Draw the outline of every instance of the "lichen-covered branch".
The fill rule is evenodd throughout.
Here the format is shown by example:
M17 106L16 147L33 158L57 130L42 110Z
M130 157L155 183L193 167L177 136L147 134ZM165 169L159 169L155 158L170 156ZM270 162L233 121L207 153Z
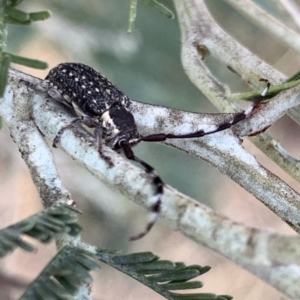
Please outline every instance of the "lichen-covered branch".
M273 84L277 84L286 80L285 76L281 74L249 51L230 36L214 21L202 0L192 0L186 1L174 0L182 33L182 60L184 69L191 80L209 99L217 108L224 112L231 112L234 107L228 103L226 99L229 95L228 88L216 80L204 64L205 53L209 53L226 67L230 68L251 86L257 88L259 78L267 78ZM282 181L273 174L259 165L253 157L228 136L220 133L208 138L212 140L207 141L206 137L192 142L176 142L172 144L206 160L241 185L281 217L294 211L291 222L295 216L297 220L292 226L299 234L299 208L294 197L290 198L288 193L280 193L287 188L282 185ZM234 126L233 131L240 137L266 129L290 109L299 105L300 88L296 87L278 95L268 103L260 107L251 118ZM286 265L278 264L273 261L271 269L255 265L254 261L247 263L236 258L234 261L243 266L293 299L298 299L300 295L297 282L300 278L299 268L296 264ZM273 159L282 160L287 159L286 153L278 147L272 147ZM257 144L261 148L266 148L265 138L263 142L257 138ZM285 210L287 202L295 207L291 210ZM296 109L292 109L290 114L297 119ZM290 166L288 170L297 173L296 169ZM243 1L239 1L234 5L245 5ZM299 195L291 190L292 194L298 199ZM263 254L264 250L260 249L256 254ZM277 191L271 196L270 190ZM214 138L219 138L218 142L214 142ZM226 235L219 234L218 239ZM267 136L267 141L270 142L271 138ZM253 242L250 238L248 246ZM287 224L292 224L286 219ZM199 221L195 217L194 222Z
M36 92L29 89L28 86L21 81L30 78L34 82L34 78L23 73L11 71L11 73L20 76L10 76L9 81L4 98L0 99L0 114L9 130L29 170L34 183L37 189L44 207L48 207L60 201L69 204L72 202L70 193L63 185L60 179L55 166L52 154L43 136L37 127L32 117L32 105L34 97L42 98L34 93ZM68 245L75 245L81 241L81 236L74 237L66 234L62 234L57 242L58 248ZM92 299L90 294L91 292L90 287L84 284L80 284L81 286L77 295L78 299L82 299L81 295L85 294L85 299Z
M300 182L300 163L299 159L294 158L290 153L288 153L278 141L272 138L266 133L259 134L261 135L249 138L254 144L259 146L262 151L270 158L274 161L285 171L289 174L295 179Z
M285 76L281 74L240 44L224 31L215 21L211 16L203 0L190 0L188 1L174 0L175 5L177 12L181 30L182 38L182 58L183 66L188 75L193 82L201 91L204 87L195 75L195 70L201 62L203 63L201 55L197 51L201 45L207 48L210 54L224 65L232 70L253 87L259 87L262 85L257 82L261 78L267 78L273 84L279 84L285 80ZM194 57L198 57L199 61L195 61Z
M296 284L293 290L289 290L290 285L300 277L300 239L296 237L288 237L272 232L251 228L235 222L219 214L168 186L165 186L161 216L167 224L199 243L203 244L241 265L294 299L300 296L300 289ZM237 137L229 130L206 137L192 140L173 141L169 144L208 161L255 195L283 219L299 232L300 216L300 196L286 184L257 163L254 157L244 150ZM26 152L25 159L37 160L50 150L39 134L40 144L26 150L35 140L35 125L48 138L52 140L61 126L69 122L72 117L67 112L61 113L62 108L53 101L47 101L45 95L32 90L19 79L37 83L39 80L12 70L9 88L0 106L0 111L20 148L25 147ZM152 192L151 180L144 171L133 165L127 160L107 147L104 147L105 154L111 157L113 167L109 167L99 156L92 136L80 127L65 131L59 144L72 158L90 171L93 175L119 191L140 205L150 208ZM206 128L231 116L219 114L194 114L134 102L134 114L142 133L165 132L184 133L204 127ZM258 129L265 124L260 124L259 111L254 116L240 125L239 132L251 132L249 124L255 123ZM45 171L38 166L33 168L40 178ZM29 123L33 140L28 139L27 132ZM44 153L36 155L35 147ZM17 127L24 136L18 136ZM53 178L58 175L53 172L49 178ZM17 90L21 91L22 99L18 95ZM269 113L276 109L271 107ZM31 150L35 155L30 157ZM12 110L16 111L12 118ZM44 182L34 180L39 184ZM26 145L22 145L22 138ZM28 119L31 113L32 119ZM284 275L285 281L281 280Z
M22 84L18 85L20 79L11 76L7 87L5 96L1 102L0 113L14 140L18 147L23 159L26 163L45 207L49 207L58 201L66 201L70 199L70 195L64 187L59 178L53 159L51 152L43 137L32 119L31 112L32 97L34 97L34 91L30 91L26 85Z

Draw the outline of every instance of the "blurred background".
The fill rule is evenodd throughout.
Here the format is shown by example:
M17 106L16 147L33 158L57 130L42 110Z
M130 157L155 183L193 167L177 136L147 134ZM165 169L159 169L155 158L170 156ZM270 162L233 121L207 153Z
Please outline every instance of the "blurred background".
M170 21L140 1L138 7L137 21L133 33L127 34L130 1L110 0L87 0L83 1L49 0L39 1L29 0L20 6L27 11L51 10L51 19L28 26L9 26L8 51L48 62L51 68L62 62L79 62L87 64L104 74L132 99L144 102L197 112L217 112L208 100L193 85L184 73L180 58L181 37L177 18ZM84 228L83 235L84 240L103 248L118 249L125 253L150 250L165 260L183 261L188 264L211 265L212 270L200 278L205 286L199 291L233 295L235 299L266 299L281 300L285 299L279 292L221 256L193 242L159 222L148 236L137 242L128 242L128 237L140 231L147 220L147 212L104 185L75 163L59 149L52 149L61 179L83 212L80 222ZM260 228L271 228L285 234L295 234L286 224L245 191L205 162L166 146L152 143L141 143L135 149L136 155L153 165L166 183L235 220ZM42 209L40 201L27 169L7 130L4 125L0 131L0 165L1 179L0 228L5 227ZM206 2L211 12L221 26L244 45L277 69L289 76L300 70L300 58L273 39L221 1L211 0ZM35 255L17 251L0 262L0 300L17 299L28 284L51 258L55 252L54 245L41 246L37 244L38 251ZM100 271L94 273L93 295L95 300L133 299L145 299L158 300L163 298L130 278L102 264ZM300 134L296 124L286 116L269 129L269 133L281 142L285 148L298 158ZM206 62L216 77L229 86L233 92L247 91L248 87L241 79L211 57L207 57ZM257 158L261 163L300 192L299 184L283 172L245 139L244 144ZM281 21L297 31L284 13L275 5L276 1L255 1ZM41 78L45 77L49 70L41 71L16 66L21 70ZM171 0L159 0L164 4L175 11Z

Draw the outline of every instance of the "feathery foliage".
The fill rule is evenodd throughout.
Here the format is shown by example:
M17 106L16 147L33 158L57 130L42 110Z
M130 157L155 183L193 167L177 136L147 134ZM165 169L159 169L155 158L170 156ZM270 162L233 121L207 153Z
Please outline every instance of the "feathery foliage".
M172 11L158 1L156 0L144 0L142 1L159 12L168 18L173 19L174 17L174 15ZM129 23L127 32L129 33L133 30L136 18L137 12L137 8L138 0L131 0L130 4Z
M39 60L26 58L6 52L7 28L7 24L22 25L30 25L32 22L44 20L50 17L51 15L49 11L44 11L29 13L23 11L16 8L16 6L20 4L23 0L1 0L0 5L0 97L4 96L4 93L8 78L8 74L10 63L14 63L24 65L29 67L41 69L45 69L48 67L47 63Z
M79 286L78 282L89 284L92 282L92 278L89 273L89 271L99 268L97 264L87 257L85 252L79 248L67 246L64 246L57 254L41 273L38 277L28 288L25 293L21 296L20 300L58 299L59 300L70 299L70 295L74 295L78 292Z
M19 247L27 251L33 251L34 247L30 244L22 239L20 235L24 234L40 241L43 243L49 243L60 234L67 233L72 236L78 235L82 228L77 224L78 215L80 211L69 205L59 203L51 207L22 221L8 227L4 229L0 230L0 257L2 257Z
M92 284L92 278L88 272L98 269L100 267L92 260L96 259L109 265L142 283L167 299L172 300L229 300L233 298L228 295L216 295L212 293L193 293L187 294L170 292L174 290L191 290L203 287L202 281L188 281L209 271L211 267L207 266L202 267L198 265L187 266L181 262L174 263L166 260L160 260L158 256L150 252L135 253L127 255L115 255L115 252L106 250L97 250L96 254L85 249L78 247L64 246L29 287L21 297L20 300L26 300L53 299L63 300L70 299L78 293L80 284Z
M103 250L99 250L96 255L99 260L137 280L158 293L167 299L174 300L196 300L201 299L208 300L212 299L219 300L228 300L233 298L228 295L217 295L209 293L182 294L171 292L174 290L188 290L200 288L204 285L199 281L189 281L192 279L202 275L212 269L208 266L203 266L195 265L187 266L182 262L173 262L166 260L162 260L157 256L150 252L135 253L127 255L112 255Z
M271 86L265 98L265 99L269 99L273 97L279 93L285 90L290 89L294 87L300 83L299 76L300 78L299 72L298 72L282 84ZM252 90L247 92L239 93L232 93L228 98L228 100L233 101L239 100L252 101L257 98L260 94L262 90Z
M174 300L202 299L228 300L233 298L227 295L219 295L204 293L182 294L171 292L173 291L194 290L203 286L202 281L190 281L193 279L204 274L210 270L210 266L203 266L195 265L187 266L181 262L173 262L166 260L162 260L157 256L150 252L135 253L127 255L116 255L116 251L111 251L99 249L95 252L78 247L64 246L56 255L29 287L20 299L56 299L61 300L68 299L78 293L81 284L92 284L92 278L89 272L98 268L98 265L91 259L96 259L120 271L142 283L167 299ZM59 203L20 222L6 228L0 231L0 258L19 247L27 251L33 251L34 247L30 244L22 239L20 235L24 234L34 238L44 243L48 243L60 234L66 233L72 236L77 236L82 228L77 222L80 211L73 207L62 203Z

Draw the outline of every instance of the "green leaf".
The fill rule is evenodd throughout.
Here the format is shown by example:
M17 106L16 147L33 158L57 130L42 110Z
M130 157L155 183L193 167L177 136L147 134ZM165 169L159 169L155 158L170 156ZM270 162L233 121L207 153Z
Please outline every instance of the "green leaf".
M16 248L16 247L20 247L25 250L30 252L34 251L34 247L33 247L28 243L23 241L20 237L19 232L17 232L11 229L8 229L4 231L2 229L0 232L0 257L2 257L6 255L6 253L10 252Z
M161 287L167 290L179 290L194 289L203 287L203 283L199 281L190 281L192 282L188 282L172 283L160 284L160 288Z
M3 52L6 55L10 57L12 63L20 64L28 67L40 69L46 69L48 66L49 65L45 62L39 60L23 57L9 53Z
M137 13L137 0L131 0L130 5L129 22L127 33L128 31L128 33L132 32L132 31L134 27L135 22Z
M167 18L174 19L174 15L172 11L170 10L165 6L156 0L143 0L144 4L145 3L156 10L160 13L167 17ZM137 12L137 8L138 0L131 0L130 3L129 23L127 32L130 33L134 29L134 25L136 20Z
M91 270L94 269L95 269L99 266L93 261L92 261L85 256L78 256L77 258L77 262L83 266L87 269Z
M49 11L41 11L39 12L29 13L29 17L32 22L38 21L42 21L47 19L51 17L51 12Z
M8 75L10 63L11 59L9 55L8 57L4 52L1 60L0 71L0 97L3 97L7 83L8 79Z
M198 271L201 275L206 273L212 268L209 266L204 266L204 267L197 265L192 265L188 266L188 269L193 269Z
M174 300L185 299L183 300L194 299L204 299L227 300L231 299L224 295L220 296L213 294L202 293L192 294L179 294L170 292L173 290L192 290L203 287L203 283L199 281L188 281L191 279L199 276L209 271L211 267L195 265L187 266L181 262L173 262L165 260L160 260L158 256L150 252L136 253L125 255L114 255L113 253L103 250L98 250L95 256L98 260L105 263L142 283L155 291L167 299Z
M31 20L29 20L22 22L13 18L9 16L5 16L3 19L4 23L18 25L30 25L32 23Z
M181 282L182 281L186 281L190 279L194 278L200 275L199 271L195 270L181 270L183 271L172 272L168 272L157 275L155 275L148 277L149 280L153 282L158 282L173 281L177 281Z
M273 97L282 91L295 87L296 85L300 84L300 80L298 79L296 80L287 81L279 85L271 86L265 98L266 99L272 98ZM228 98L228 100L232 101L241 100L252 101L259 97L263 89L259 90L249 91L248 92L242 93L235 93L231 94Z
M128 255L119 255L112 258L112 261L116 264L134 264L143 262L147 262L152 261L158 258L157 256L150 252L143 252L139 253L135 253Z
M11 6L6 6L4 10L5 13L10 17L20 22L25 22L30 20L30 15L27 13L23 11L17 9Z
M4 229L0 230L0 257L4 256L18 247L20 247L26 251L33 251L34 249L30 244L21 239L21 235L25 234L45 243L51 242L54 238L63 233L71 233L74 235L80 232L81 228L77 223L77 216L81 212L68 205L59 203L58 204L15 224Z
M46 291L47 295L47 300L52 300L65 299L69 299L69 297L65 297L67 296L62 294L62 297L57 298L57 293L55 292L56 288L57 287L51 287L51 286L47 281L45 282L40 282L39 287L39 294L41 294L42 295L42 299L45 299L45 295L43 298L43 292ZM63 290L62 291L63 293Z
M161 260L159 261L155 261L147 263L138 263L134 264L133 268L135 268L136 272L143 274L152 274L161 273L162 270L174 270L175 266L173 262L165 260Z
M21 297L20 300L50 299L69 299L69 295L75 295L78 291L80 283L90 283L92 279L89 273L92 270L100 267L86 256L86 252L78 248L68 246L64 246L57 254L41 273L33 283L32 283Z
M218 296L214 294L210 293L206 293L188 294L178 294L172 293L172 299L175 300L217 300L218 298Z
M174 19L174 15L172 11L170 10L165 6L159 2L155 0L143 0L144 4L145 3L156 10L160 13L167 17L167 18Z
M293 75L284 82L290 82L295 81L300 79L300 71L299 71Z
M175 269L173 270L180 270L186 268L186 265L182 262L176 262L175 265Z
M75 283L71 281L73 279L67 276L63 277L61 276L54 275L54 277L65 290L71 295L75 295L78 289L77 288Z
M217 299L218 300L229 300L233 299L233 297L229 295L219 295Z
M10 6L16 6L22 2L24 0L10 0L9 3Z

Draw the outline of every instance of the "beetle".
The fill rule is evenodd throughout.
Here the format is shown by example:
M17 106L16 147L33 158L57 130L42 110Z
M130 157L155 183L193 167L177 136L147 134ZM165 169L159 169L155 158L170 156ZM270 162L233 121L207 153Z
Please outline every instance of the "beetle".
M97 142L99 155L111 166L110 158L104 155L102 149L103 142L114 150L118 152L122 151L128 159L139 163L152 178L152 183L154 187L154 195L156 199L150 210L152 215L145 229L137 235L131 237L130 240L137 240L145 236L153 227L160 212L163 193L163 189L164 183L152 166L134 155L132 148L141 141L150 142L160 142L169 139L185 139L202 137L206 135L215 133L227 129L248 117L265 97L271 84L266 79L260 79L267 82L267 86L260 95L249 108L239 113L234 114L232 119L216 125L214 129L209 131L200 130L184 134L173 134L159 133L143 136L138 132L134 117L131 111L133 106L131 100L105 77L89 66L79 63L62 63L51 69L44 81L40 84L39 89L45 91L54 99L74 109L78 116L59 130L53 141L53 146L55 147L64 131L66 129L77 123L81 123L91 128L95 128L94 132Z

